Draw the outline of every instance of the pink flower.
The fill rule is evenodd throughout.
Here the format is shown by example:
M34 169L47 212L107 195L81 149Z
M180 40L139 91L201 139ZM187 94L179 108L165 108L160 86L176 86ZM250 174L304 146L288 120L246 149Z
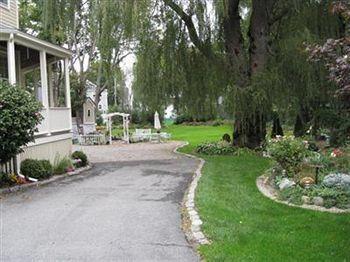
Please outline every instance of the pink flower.
M342 155L344 153L339 149L337 148L333 150L331 154L331 157L338 157Z

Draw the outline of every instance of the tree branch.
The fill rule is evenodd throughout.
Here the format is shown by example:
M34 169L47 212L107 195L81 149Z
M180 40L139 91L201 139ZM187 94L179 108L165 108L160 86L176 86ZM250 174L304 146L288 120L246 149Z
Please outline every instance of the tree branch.
M175 12L181 19L185 24L187 28L189 35L190 39L194 45L198 48L199 51L209 59L213 59L214 55L211 49L206 46L201 40L199 37L196 29L192 19L192 16L188 14L177 4L174 1L170 0L163 0L163 2Z

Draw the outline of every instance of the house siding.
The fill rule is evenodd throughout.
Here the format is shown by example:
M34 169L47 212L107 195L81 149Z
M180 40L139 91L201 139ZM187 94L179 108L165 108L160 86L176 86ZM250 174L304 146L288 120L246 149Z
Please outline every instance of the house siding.
M72 150L72 140L70 139L66 139L64 140L60 140L38 145L35 145L25 148L23 153L20 154L20 161L22 161L28 158L35 159L45 159L49 160L52 164L55 164L55 161L64 157L68 157L71 154Z
M9 9L8 7L1 4L0 5L0 26L18 28L18 11L17 0L9 0Z

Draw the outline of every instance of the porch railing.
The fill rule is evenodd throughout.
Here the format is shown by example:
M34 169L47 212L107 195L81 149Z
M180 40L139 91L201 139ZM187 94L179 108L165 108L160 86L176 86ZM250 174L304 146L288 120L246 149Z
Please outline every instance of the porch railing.
M80 145L101 145L106 144L106 137L103 135L96 134L93 134L89 135L79 135L78 137L78 141Z
M5 163L4 164L0 164L0 172L2 172L8 174L17 173L18 169L17 171L17 164L16 157L13 158Z

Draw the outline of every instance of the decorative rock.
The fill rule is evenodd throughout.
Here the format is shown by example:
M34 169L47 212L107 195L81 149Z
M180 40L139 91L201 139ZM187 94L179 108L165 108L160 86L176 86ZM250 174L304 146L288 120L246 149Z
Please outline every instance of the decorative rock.
M302 196L302 199L301 197L303 204L311 204L311 200L310 197L306 196Z
M280 190L282 190L295 186L295 182L290 180L287 178L283 178L279 184L279 186L278 184Z
M302 187L307 188L314 184L315 184L315 182L313 178L309 177L304 177L299 181L301 182L299 182Z
M325 177L323 181L323 184L328 187L336 187L341 188L346 190L350 190L350 175L341 173L333 173L335 174L330 174Z
M322 197L314 197L313 199L313 203L318 206L323 206L324 205L324 201Z

